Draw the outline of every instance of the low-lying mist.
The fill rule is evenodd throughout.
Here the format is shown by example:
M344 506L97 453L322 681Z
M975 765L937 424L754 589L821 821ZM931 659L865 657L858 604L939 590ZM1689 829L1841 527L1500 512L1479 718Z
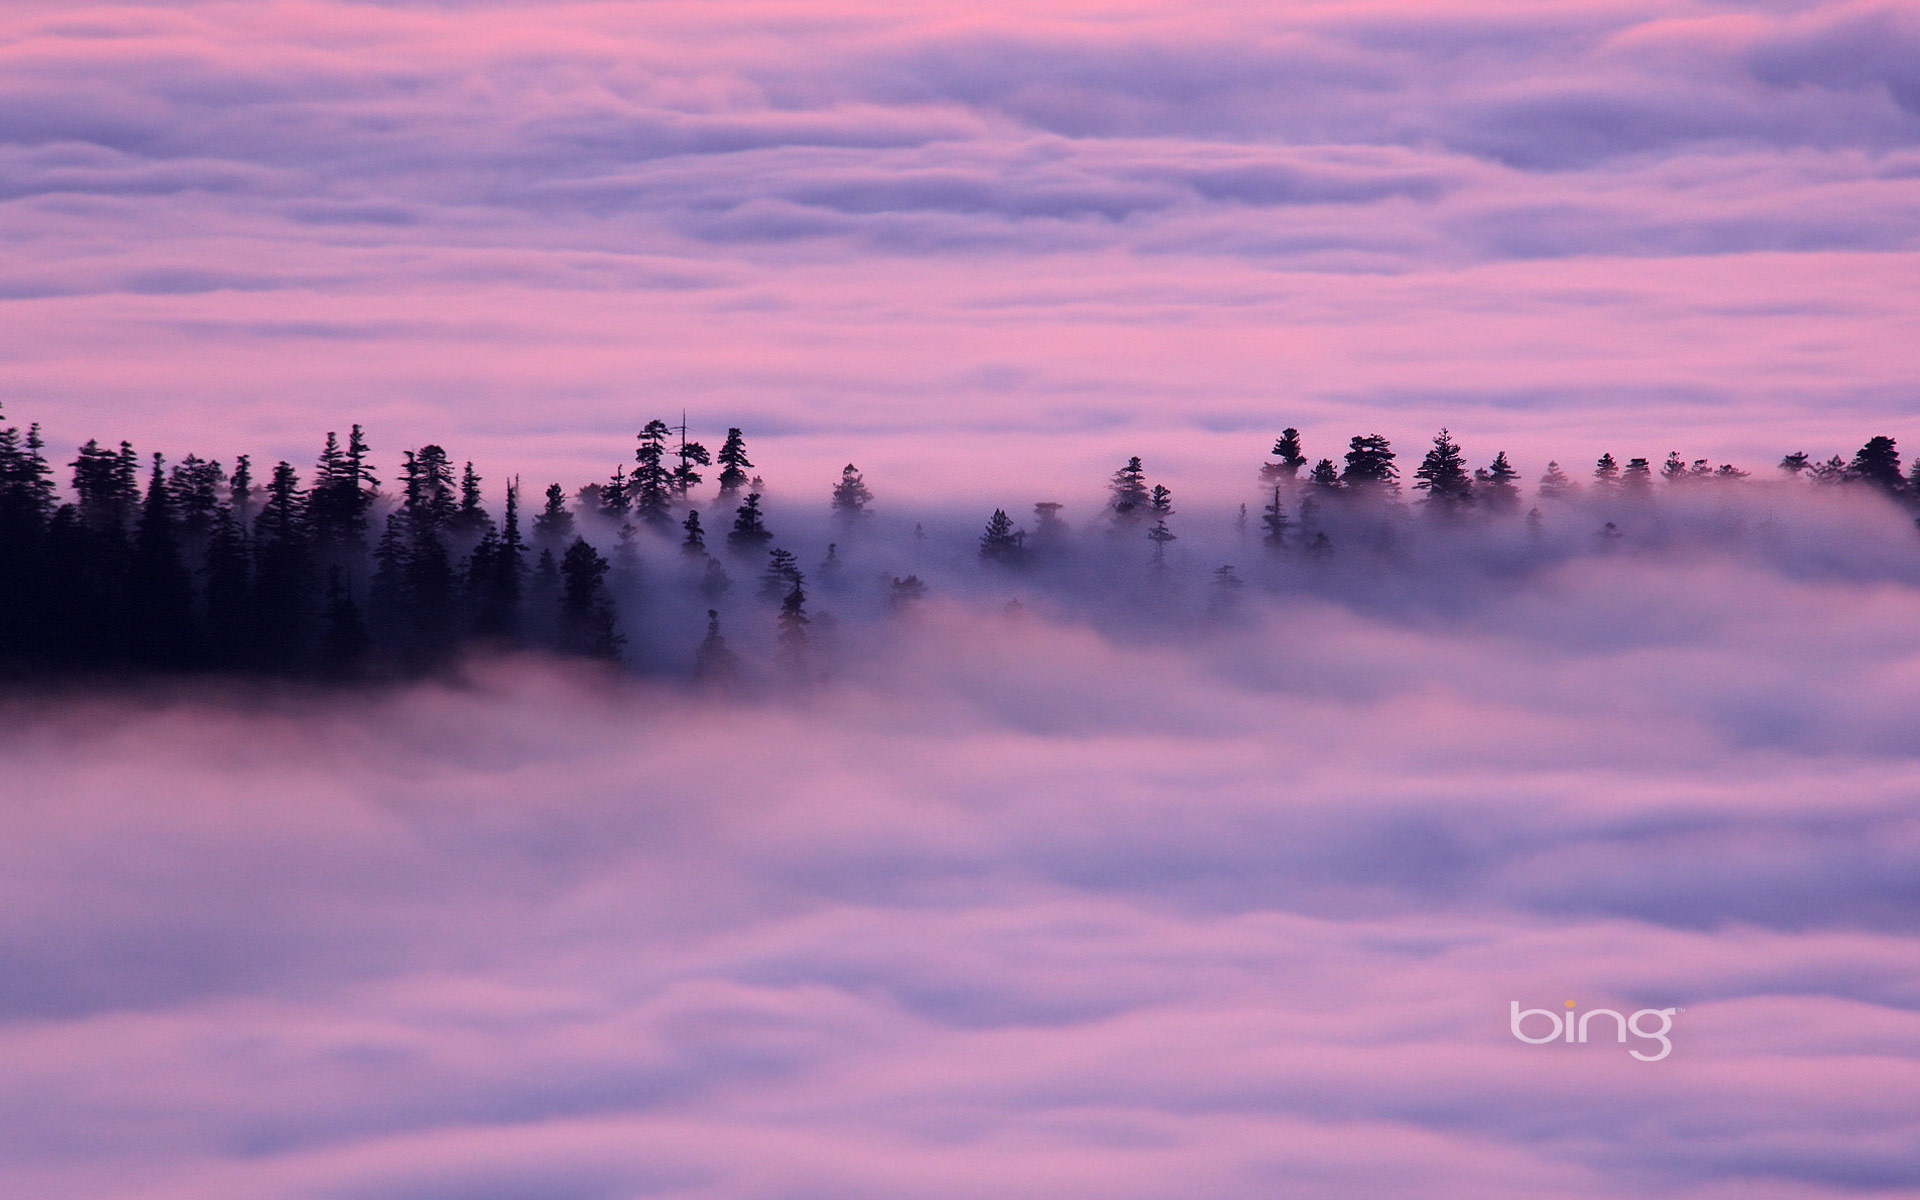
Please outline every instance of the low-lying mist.
M0 739L8 786L0 848L0 1171L6 1193L52 1200L470 1200L1345 1197L1813 1197L1920 1189L1920 948L1913 917L1920 900L1920 545L1904 512L1850 490L1763 503L1708 490L1636 512L1567 504L1528 522L1327 521L1331 553L1268 553L1231 518L1181 523L1164 559L1090 529L1023 569L982 570L964 521L883 517L837 542L838 583L812 573L824 548L795 538L815 598L804 679L782 673L774 600L729 598L724 629L743 666L732 690L525 656L473 659L458 677L370 691L217 691L11 704ZM1669 1057L1639 1062L1617 1041L1524 1045L1509 1033L1510 1002L1529 1008L1674 1009ZM686 636L635 649L685 663L706 614L683 603ZM644 551L632 598L663 595L671 557ZM924 580L923 598L893 602L892 578Z
M1691 628L1704 609L1736 598L1700 591L1703 573L1758 573L1781 584L1844 583L1860 588L1920 586L1920 534L1909 509L1868 488L1785 483L1693 484L1648 497L1583 495L1493 514L1471 509L1450 516L1416 505L1313 498L1309 488L1284 493L1280 539L1268 536L1260 509L1177 511L1161 523L1172 539L1155 542L1153 520L1119 521L1106 509L1009 520L1014 544L1003 558L990 557L980 515L939 509L879 511L850 522L774 500L777 533L768 546L791 555L806 600L809 675L885 678L930 604L1038 615L1125 643L1171 642L1187 648L1237 642L1270 621L1283 627L1322 607L1399 626L1526 633L1568 646ZM778 618L794 574L772 579L766 547L743 554L714 549L728 586L713 590L707 556L689 557L672 537L587 520L581 532L606 550L626 662L646 674L685 675L692 669L712 610L747 683L792 682ZM1582 582L1594 574L1635 580L1617 589Z

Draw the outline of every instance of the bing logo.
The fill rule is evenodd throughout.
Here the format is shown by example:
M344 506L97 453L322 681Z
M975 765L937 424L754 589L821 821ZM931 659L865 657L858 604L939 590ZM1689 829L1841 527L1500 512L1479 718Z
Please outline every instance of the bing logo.
M1576 1014L1576 1001L1565 1001L1565 1013L1544 1009L1521 1009L1516 999L1510 1003L1510 1028L1514 1037L1523 1042L1536 1045L1557 1042L1585 1044L1589 1039L1590 1027L1597 1017L1601 1019L1600 1038L1612 1033L1619 1044L1627 1043L1630 1032L1649 1046L1657 1042L1658 1052L1646 1053L1638 1048L1629 1048L1629 1055L1641 1061L1660 1061L1670 1054L1672 1046L1669 1036L1677 1008L1637 1010L1630 1017L1609 1009L1595 1009ZM1533 1019L1533 1028L1542 1031L1530 1036L1526 1028L1529 1019Z

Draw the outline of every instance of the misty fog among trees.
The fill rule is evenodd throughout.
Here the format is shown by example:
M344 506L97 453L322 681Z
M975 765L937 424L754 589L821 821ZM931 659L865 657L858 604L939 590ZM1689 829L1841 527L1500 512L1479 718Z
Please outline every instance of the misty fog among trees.
M743 431L729 428L716 454L664 419L648 421L608 478L574 485L488 480L437 444L401 450L381 468L366 430L327 433L311 467L169 456L90 440L63 463L39 433L0 422L0 672L26 680L215 673L346 681L418 677L475 652L534 651L625 663L637 670L728 683L759 670L807 680L826 672L847 621L896 622L936 594L1048 602L1087 613L1133 611L1169 629L1230 626L1246 595L1295 591L1445 591L1463 578L1506 579L1579 555L1722 544L1767 532L1781 511L1846 496L1905 518L1854 528L1858 538L1896 538L1901 555L1920 548L1908 521L1920 506L1920 458L1906 471L1894 438L1875 435L1850 456L1791 453L1759 474L1671 451L1663 459L1603 453L1589 466L1549 461L1529 486L1503 450L1477 460L1443 428L1410 470L1385 436L1354 435L1343 452L1314 459L1297 429L1285 428L1265 457L1216 467L1247 485L1237 511L1185 511L1138 455L1120 464L1105 482L1105 505L1079 514L1052 496L999 506L975 523L886 517L886 502L855 465L776 497L755 470Z

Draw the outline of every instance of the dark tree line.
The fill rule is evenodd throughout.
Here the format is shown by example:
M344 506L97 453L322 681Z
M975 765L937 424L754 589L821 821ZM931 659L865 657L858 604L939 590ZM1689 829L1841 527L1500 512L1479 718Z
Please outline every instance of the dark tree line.
M1259 541L1271 552L1297 547L1313 558L1331 553L1332 541L1317 520L1331 511L1395 511L1403 507L1399 461L1388 438L1378 434L1352 436L1340 463L1322 457L1310 467L1299 429L1285 428L1257 473L1262 485ZM1471 467L1462 446L1444 428L1437 433L1411 477L1419 508L1435 519L1500 518L1520 513L1525 504L1520 475L1503 449L1482 467ZM1920 458L1904 474L1894 438L1876 435L1849 460L1837 455L1817 464L1805 453L1788 454L1778 464L1782 476L1818 484L1867 487L1920 508ZM1167 519L1173 514L1170 489L1150 484L1142 458L1133 456L1109 478L1105 517L1113 534L1140 533L1149 542L1152 563L1164 567L1168 543L1179 539ZM1624 466L1609 452L1597 460L1585 486L1556 462L1549 462L1535 489L1535 499L1550 506L1584 494L1597 501L1630 503L1655 496L1655 471L1649 458L1629 457ZM1063 528L1057 503L1036 504L1032 537L1003 509L995 509L978 539L979 558L1000 566L1024 566ZM1688 460L1672 450L1657 471L1663 486L1728 485L1750 478L1750 472L1704 459ZM1537 530L1543 518L1537 505L1526 512L1528 526ZM1608 541L1621 537L1617 523L1607 522L1600 535ZM1249 517L1245 503L1235 524L1244 530Z
M658 419L641 429L631 464L570 494L558 482L547 486L528 517L518 480L504 486L496 516L477 470L432 444L403 452L395 478L382 480L362 427L327 436L309 473L283 461L258 470L246 455L228 465L190 455L177 460L89 441L65 465L52 462L38 426L0 426L0 671L16 675L219 672L326 678L401 677L435 670L477 647L538 650L608 660L620 657L625 639L614 586L637 575L636 529L651 529L678 542L686 582L710 605L734 588L729 568L759 572L755 594L779 611L773 619L780 656L798 664L823 616L808 613L809 587L841 587L838 546L831 546L811 585L797 556L776 542L740 429L730 429L717 455ZM1388 439L1375 433L1352 437L1340 461L1308 455L1298 429L1286 428L1259 470L1258 527L1243 504L1236 525L1269 552L1300 551L1309 562L1334 551L1324 520L1337 511L1404 511L1401 465ZM1551 462L1537 483L1528 522L1577 496L1629 509L1662 489L1740 484L1747 472L1672 452L1663 461L1603 454L1583 478ZM1478 468L1444 428L1409 475L1418 508L1438 521L1508 518L1527 506L1517 472L1503 450ZM1139 561L1162 573L1179 535L1173 492L1133 456L1109 477L1105 510L1084 532L1138 547ZM1910 503L1920 501L1920 460L1905 472L1893 438L1873 437L1851 458L1787 454L1779 471L1810 486L1865 487ZM997 508L976 540L978 558L988 570L1026 571L1070 543L1059 502L1036 503L1027 527ZM873 493L850 463L824 499L844 542L856 537L872 511ZM696 659L701 674L730 675L737 667L713 611ZM890 609L908 609L928 591L918 574L883 577ZM1241 582L1231 568L1212 567L1213 611L1225 610ZM711 528L691 497L712 465L719 465ZM611 559L583 535L587 522L620 534ZM1601 537L1620 537L1611 519Z
M549 488L528 540L522 526L519 486L508 484L499 521L485 506L482 480L470 462L457 471L444 449L432 444L405 453L393 493L383 492L362 428L353 426L344 445L330 432L310 476L280 461L259 481L248 456L237 457L231 468L191 455L171 464L157 452L144 460L126 442L113 449L89 441L69 464L71 491L63 500L38 427L0 427L0 668L16 674L212 671L323 677L381 676L433 670L474 644L543 649L611 659L620 648L606 559L577 533L560 485Z

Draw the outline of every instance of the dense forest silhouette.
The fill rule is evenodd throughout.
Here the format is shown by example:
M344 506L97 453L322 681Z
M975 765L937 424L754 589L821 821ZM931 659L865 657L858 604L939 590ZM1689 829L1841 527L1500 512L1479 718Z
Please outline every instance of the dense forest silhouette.
M651 420L610 478L569 489L554 481L529 499L515 480L495 489L496 509L471 461L458 464L437 444L403 450L390 480L379 473L364 429L327 434L312 469L150 454L89 440L66 465L64 493L38 426L0 426L0 671L16 679L215 673L346 681L414 677L444 669L471 652L526 650L684 671L706 680L736 679L742 660L720 631L724 611L764 624L769 656L795 672L833 635L834 618L811 604L816 588L844 597L857 590L880 612L910 610L931 588L911 567L926 553L927 530L916 523L901 566L850 576L842 549L860 543L875 497L852 463L821 494L806 538L826 541L825 556L809 568L777 534L741 429L729 429L716 454L663 420ZM1309 457L1292 427L1249 469L1259 492L1229 517L1234 537L1271 570L1310 572L1349 540L1378 556L1412 532L1508 526L1537 535L1549 518L1592 521L1592 548L1604 553L1623 536L1619 520L1695 490L1748 488L1751 473L1703 459L1603 456L1578 473L1551 462L1529 491L1503 451L1477 469L1445 428L1435 436L1403 489L1393 445L1379 434L1352 437L1341 459ZM963 547L948 535L944 562L967 562L981 575L1041 577L1052 563L1093 559L1093 586L1128 587L1185 572L1205 588L1204 615L1219 616L1246 584L1247 565L1169 559L1182 534L1169 487L1151 482L1141 457L1130 458L1107 479L1105 509L1075 530L1052 499L1035 503L1026 524L997 508ZM1874 436L1851 457L1784 456L1773 488L1864 490L1910 506L1920 499L1920 458L1904 473L1894 438ZM660 650L684 631L690 613L705 631Z

